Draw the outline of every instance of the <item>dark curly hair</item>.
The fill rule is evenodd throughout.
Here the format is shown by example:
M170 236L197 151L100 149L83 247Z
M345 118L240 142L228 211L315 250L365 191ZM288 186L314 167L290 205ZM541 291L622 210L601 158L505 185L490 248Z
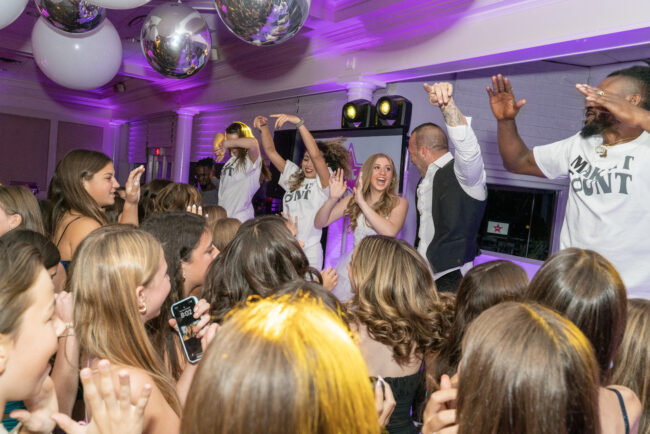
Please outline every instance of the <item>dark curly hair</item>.
M350 159L351 157L349 152L343 145L346 138L342 137L338 137L333 139L325 141L317 141L316 143L325 160L327 165L332 171L336 171L338 169L342 169L344 173L344 178L348 179L352 176L352 172ZM289 180L289 189L291 193L300 187L305 178L304 172L301 170L293 174Z

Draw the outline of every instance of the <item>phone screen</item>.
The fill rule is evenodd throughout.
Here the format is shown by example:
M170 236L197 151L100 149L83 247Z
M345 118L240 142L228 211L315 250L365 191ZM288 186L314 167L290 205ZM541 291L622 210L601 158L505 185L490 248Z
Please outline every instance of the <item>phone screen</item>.
M189 361L194 362L200 360L202 353L201 341L196 336L195 326L199 323L200 319L193 318L194 311L194 307L197 301L195 297L189 297L172 305L172 316L176 319L179 333L187 357Z

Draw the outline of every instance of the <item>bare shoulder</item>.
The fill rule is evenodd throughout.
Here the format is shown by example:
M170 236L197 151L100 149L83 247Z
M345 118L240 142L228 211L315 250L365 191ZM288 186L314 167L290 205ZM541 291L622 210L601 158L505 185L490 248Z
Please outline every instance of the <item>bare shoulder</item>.
M630 433L635 434L638 430L642 411L642 407L640 401L635 392L625 386L617 385L611 385L606 388L600 387L600 416L603 432L621 432L624 428L622 424L621 409L617 396L610 389L614 389L620 393L623 400L629 423L630 429Z
M55 242L60 251L62 260L71 260L72 257L77 247L85 237L93 231L102 226L99 222L89 217L76 215L68 213L62 220L58 226L55 235Z
M64 236L70 241L73 246L73 251L76 250L76 246L93 231L101 227L101 225L98 221L94 219L89 217L83 216L78 220L71 223L69 227Z
M134 404L141 394L144 386L148 384L152 386L151 394L145 412L145 427L144 432L158 433L167 432L176 434L179 430L180 424L179 418L168 403L160 390L156 385L152 376L144 370L137 368L120 366L122 367L116 367L114 372L116 384L119 384L119 372L124 371L128 372L131 386L131 400Z
M640 400L634 391L627 387L619 385L612 385L608 388L619 390L625 404L626 410L631 421L640 416L642 411L642 406Z

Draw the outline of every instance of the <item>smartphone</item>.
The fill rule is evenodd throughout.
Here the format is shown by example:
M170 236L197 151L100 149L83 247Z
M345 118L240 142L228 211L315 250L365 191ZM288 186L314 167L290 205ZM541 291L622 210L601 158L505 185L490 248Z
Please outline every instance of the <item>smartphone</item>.
M173 317L177 323L177 330L179 334L185 354L189 362L194 363L201 359L202 353L201 341L196 336L195 326L200 322L200 318L194 318L194 308L198 301L196 297L190 296L171 305L171 312Z

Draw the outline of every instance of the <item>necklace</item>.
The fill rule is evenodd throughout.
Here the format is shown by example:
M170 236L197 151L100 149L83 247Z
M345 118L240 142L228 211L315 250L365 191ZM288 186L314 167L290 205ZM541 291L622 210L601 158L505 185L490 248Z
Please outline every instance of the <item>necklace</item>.
M616 141L612 143L607 144L603 143L597 146L595 149L596 154L600 156L602 158L606 158L607 156L608 147L610 147L625 143L635 139L637 137L630 137L622 139Z

